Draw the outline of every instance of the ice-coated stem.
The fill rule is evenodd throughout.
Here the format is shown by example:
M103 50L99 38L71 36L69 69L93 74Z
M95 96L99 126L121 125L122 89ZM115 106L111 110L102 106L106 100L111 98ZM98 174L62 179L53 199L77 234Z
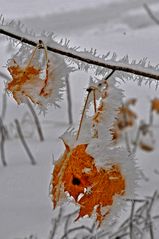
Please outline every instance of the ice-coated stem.
M70 58L76 59L80 61L85 62L89 64L103 67L108 69L112 69L112 70L125 72L130 73L141 76L154 79L159 80L159 74L156 70L156 73L144 68L143 69L129 64L125 64L118 62L110 62L106 61L101 58L101 59L94 56L90 57L88 57L81 53L74 50L68 49L66 49L60 45L56 48L57 47L46 46L46 49L49 51L62 55L66 56ZM36 44L38 43L28 38L26 38L12 32L10 32L2 28L0 28L0 34L8 36L19 41L30 45L34 46L38 45Z

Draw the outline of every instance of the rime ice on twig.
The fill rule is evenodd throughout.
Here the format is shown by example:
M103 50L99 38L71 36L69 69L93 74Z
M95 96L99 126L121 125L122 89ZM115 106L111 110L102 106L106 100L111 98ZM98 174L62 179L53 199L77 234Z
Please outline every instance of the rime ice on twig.
M146 58L143 59L138 62L134 61L134 59L131 63L127 55L118 61L116 59L116 54L109 58L108 59L109 53L102 56L98 56L93 50L89 51L85 50L80 52L73 48L68 48L68 43L64 43L64 46L60 43L55 42L55 40L51 34L41 34L39 37L34 34L28 33L28 31L24 30L24 26L21 26L21 24L17 24L14 22L5 25L3 20L0 27L0 34L8 36L21 42L26 43L33 46L36 46L36 42L41 39L45 42L49 43L47 46L48 51L50 51L72 58L74 62L79 63L79 68L81 68L79 62L83 62L87 63L82 67L88 71L89 66L86 64L95 65L101 67L96 72L100 72L102 67L105 68L114 70L122 72L121 76L124 72L127 73L135 74L137 75L136 79L141 82L140 76L154 79L159 80L159 75L158 66L153 66L148 62ZM134 78L132 75L128 78Z

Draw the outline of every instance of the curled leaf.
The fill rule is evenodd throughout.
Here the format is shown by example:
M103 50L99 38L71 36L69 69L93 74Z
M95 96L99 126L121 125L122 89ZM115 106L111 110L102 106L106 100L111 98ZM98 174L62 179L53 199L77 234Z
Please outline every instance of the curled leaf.
M112 205L114 201L114 197L118 195L122 196L125 192L125 179L121 172L120 167L117 163L113 164L106 168L98 168L96 167L94 158L86 152L87 145L81 144L72 149L66 150L63 156L56 162L55 167L53 173L52 186L52 190L51 192L53 200L54 208L57 204L61 197L62 189L71 196L80 207L79 215L77 219L84 216L92 216L95 211L96 219L100 225L106 216L110 213L109 209ZM107 208L103 214L103 208Z
M38 48L38 44L37 46L28 57L28 52L24 51L24 61L23 58L23 51L21 51L19 55L17 55L9 61L8 70L12 76L12 80L8 82L7 90L12 93L14 98L18 104L25 103L28 97L34 104L38 105L41 110L47 109L47 106L53 104L58 106L58 102L62 99L63 90L65 85L64 81L66 76L72 69L66 65L62 57L58 56L54 54L47 53L47 49L44 48L45 54L42 54Z

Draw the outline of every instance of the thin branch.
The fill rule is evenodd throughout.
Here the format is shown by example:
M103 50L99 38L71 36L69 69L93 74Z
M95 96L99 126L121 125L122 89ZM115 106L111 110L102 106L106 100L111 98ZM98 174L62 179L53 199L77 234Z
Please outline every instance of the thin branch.
M67 231L68 232L64 234L61 238L61 239L65 239L67 235L72 233L76 231L83 230L85 230L89 232L90 233L92 233L92 230L88 227L83 225L81 226L77 226L79 227L72 228Z
M64 208L60 207L58 216L54 221L53 228L50 232L49 239L53 239L54 237L60 222L62 216L63 210L63 209Z
M149 205L149 207L147 212L149 215L151 211L154 203L158 194L158 193L159 192L155 191L151 199L151 201Z
M1 114L1 118L4 120L6 114L7 104L7 100L6 93L5 91L2 95L2 107Z
M5 151L4 146L6 137L5 136L5 128L3 124L2 118L0 118L0 136L1 134L0 140L0 144L1 158L3 166L7 166L7 163L5 157Z
M67 101L68 105L67 108L68 106L68 111L69 125L72 125L73 123L72 110L72 106L71 93L69 81L69 74L67 74L65 79L66 81L66 87Z
M1 114L1 118L4 119L6 112L7 105L7 101L6 92L4 92L2 96L2 107ZM9 76L7 74L0 71L0 77L5 78L3 79L9 80Z
M126 199L127 202L132 202L133 201L141 203L145 202L145 199Z
M114 74L116 70L115 69L111 69L113 70L106 76L105 80L107 80Z
M132 201L131 211L130 220L130 225L129 223L130 231L130 239L133 239L134 238L133 233L133 220L135 205L135 201Z
M137 131L136 136L134 142L133 141L134 146L132 150L132 153L135 154L137 150L139 140L141 131L141 123L140 121Z
M65 223L64 228L64 234L66 235L65 238L65 239L69 239L68 234L70 224L71 226L70 220L73 216L77 214L78 211L79 213L79 210L77 210L71 213L66 215L64 218Z
M49 46L46 46L47 50L58 54L66 56L70 58L76 59L80 61L85 62L89 64L99 66L117 71L120 71L130 73L141 76L154 79L159 80L159 72L154 73L154 72L148 69L140 69L135 66L127 64L128 65L118 62L112 62L106 61L101 58L95 57L96 56L91 56L91 58L86 57L84 54L84 52L78 52L74 50L68 49L66 49L60 45L59 44L59 49L57 46L57 48ZM2 34L18 40L22 42L36 47L37 46L37 42L34 41L27 38L23 37L11 32L7 31L3 29L0 29L0 34Z
M27 98L26 101L26 102L31 112L34 119L34 120L37 130L40 140L40 141L44 141L44 138L42 130L40 123L40 122L36 113L31 103Z
M154 239L153 224L152 223L151 216L149 216L149 223L150 237L152 239Z
M131 149L129 140L129 136L128 133L127 128L125 128L124 137L125 135L125 141L126 147L128 152L131 153ZM126 125L128 121L127 117L127 113L124 111L126 110L123 110L123 114L124 124ZM125 105L124 104L122 105L123 109L124 109Z
M155 201L157 195L157 191L155 191L149 205L149 207L147 211L147 218L149 225L150 238L153 239L154 239L153 224L152 225L151 212L152 208Z
M68 238L68 234L67 231L68 233L68 228L70 220L70 217L67 217L64 228L64 232L66 236L65 239L70 239Z
M17 132L24 148L26 151L30 159L32 165L36 165L36 162L28 146L26 142L23 134L22 131L19 121L16 119L15 118L16 129L17 127Z
M141 217L142 217L142 213L143 214L145 210L147 210L149 203L149 201L145 199L145 200L143 204L143 205L140 206L136 211L136 215L140 216Z
M152 126L153 124L153 120L154 120L152 107L150 105L149 116L149 125Z
M149 7L145 2L143 5L143 6L150 18L158 25L159 25L159 20L153 13Z
M94 113L95 115L97 111L96 98L96 93L94 88L93 91L93 101L94 109Z
M87 91L88 92L86 98L82 113L79 126L77 133L76 140L78 140L80 133L80 132L82 125L83 120L86 109L90 94L92 91L92 89L90 88L88 88Z

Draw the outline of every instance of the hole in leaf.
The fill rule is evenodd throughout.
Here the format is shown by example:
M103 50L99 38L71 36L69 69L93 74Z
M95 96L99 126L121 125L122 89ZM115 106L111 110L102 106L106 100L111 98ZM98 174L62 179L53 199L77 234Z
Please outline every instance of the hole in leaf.
M73 185L80 185L81 182L79 181L81 180L75 177L73 177L72 181Z

